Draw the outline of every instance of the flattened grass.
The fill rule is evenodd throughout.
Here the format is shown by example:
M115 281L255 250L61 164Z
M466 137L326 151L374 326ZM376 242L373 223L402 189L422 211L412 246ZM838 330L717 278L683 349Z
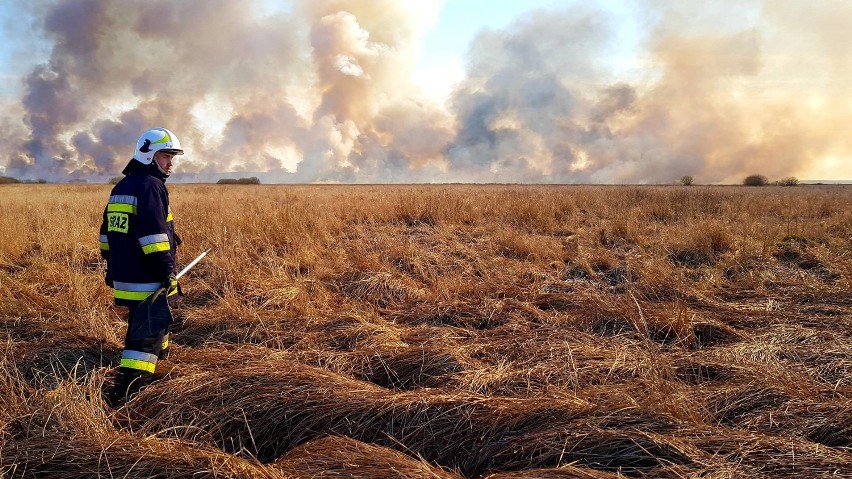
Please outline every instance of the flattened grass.
M852 189L841 187L762 188L712 187L468 186L266 186L225 190L200 184L171 186L176 225L185 242L179 256L186 260L208 246L215 249L184 281L188 296L176 306L172 357L159 365L156 382L118 411L108 409L99 396L119 357L124 325L103 281L96 231L109 186L5 185L0 188L0 429L0 471L7 477L399 477L594 477L835 477L852 468L852 403Z

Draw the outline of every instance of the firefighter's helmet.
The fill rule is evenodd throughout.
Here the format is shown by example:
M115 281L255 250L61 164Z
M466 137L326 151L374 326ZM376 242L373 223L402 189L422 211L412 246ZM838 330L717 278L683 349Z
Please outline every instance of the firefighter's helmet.
M157 151L163 151L172 153L176 155L181 155L184 153L181 147L179 140L176 135L167 129L158 127L149 130L142 134L138 140L133 158L137 161L146 165L151 164L154 156Z

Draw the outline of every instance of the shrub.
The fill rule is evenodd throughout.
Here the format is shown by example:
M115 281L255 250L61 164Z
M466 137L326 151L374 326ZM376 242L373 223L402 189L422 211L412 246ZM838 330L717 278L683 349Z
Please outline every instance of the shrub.
M691 186L693 183L693 177L689 175L686 175L681 177L680 182L683 186Z
M12 177L4 176L0 176L0 184L11 184L20 183L20 180L17 179Z
M748 186L764 186L768 184L768 180L765 175L754 174L746 177L743 182L743 185Z
M796 177L788 177L784 178L781 178L783 179L777 181L777 184L781 186L794 186L798 185L799 181Z
M249 177L251 178L229 179L221 179L217 181L217 184L250 184L257 185L261 183L257 177Z

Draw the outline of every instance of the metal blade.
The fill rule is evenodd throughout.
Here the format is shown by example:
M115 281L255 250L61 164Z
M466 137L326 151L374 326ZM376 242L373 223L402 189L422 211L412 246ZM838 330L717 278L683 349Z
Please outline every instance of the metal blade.
M208 248L208 249L204 251L200 254L191 262L187 265L176 275L176 279L179 279L200 261L212 248Z

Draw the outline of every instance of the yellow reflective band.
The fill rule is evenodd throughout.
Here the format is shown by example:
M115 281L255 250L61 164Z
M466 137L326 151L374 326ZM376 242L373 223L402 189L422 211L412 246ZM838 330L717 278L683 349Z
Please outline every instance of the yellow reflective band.
M137 292L133 291L129 291L114 289L114 298L128 300L141 301L145 299L154 292L145 291Z
M169 134L166 132L162 132L164 133L164 137L161 139L152 143L152 144L156 144L167 143L171 141Z
M128 214L124 213L110 212L112 213L107 213L107 221L108 231L112 232L113 231L123 233L127 233L129 229L129 218Z
M128 368L133 369L145 371L150 373L154 373L156 368L156 364L138 360L125 358L122 358L120 362L120 367Z
M167 338L163 343L161 349L167 349L169 346L169 342Z
M167 215L166 221L169 222L173 221L173 216L171 212L170 211Z
M142 247L144 253L149 254L155 252L168 251L170 250L170 246L169 242L156 242L158 243L153 243L146 245Z
M100 242L100 250L107 251L109 251L109 243L105 242Z
M134 214L137 214L137 207L134 205L122 203L109 203L107 207L107 212L122 212Z

